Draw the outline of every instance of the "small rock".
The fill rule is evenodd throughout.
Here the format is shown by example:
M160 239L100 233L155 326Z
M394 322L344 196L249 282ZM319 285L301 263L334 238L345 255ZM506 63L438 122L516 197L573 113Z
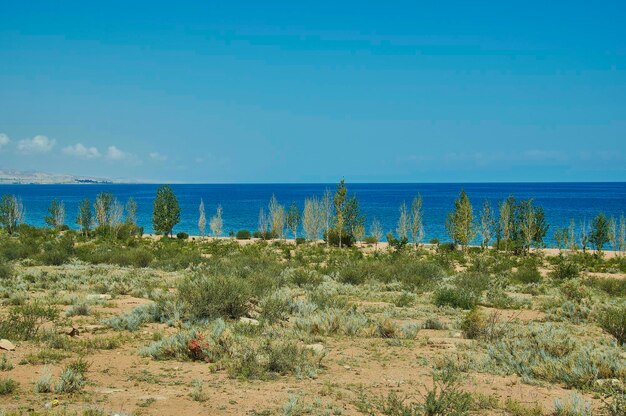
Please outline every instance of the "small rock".
M320 355L324 353L325 349L324 345L319 343L315 343L315 344L304 345L306 346L304 348L308 349L314 352L315 353Z
M349 370L352 368L348 365L344 365L344 367L343 365L344 369Z
M112 298L110 294L88 294L86 297L89 299L94 299L109 300Z
M106 329L106 327L102 325L98 325L92 324L90 325L85 325L81 328L83 332L92 333Z
M14 351L15 349L15 347L13 343L6 339L0 339L0 349L10 351Z
M73 327L66 329L65 333L69 336L74 337L79 335L79 331L77 328Z
M612 379L599 379L595 381L595 384L601 387L608 385L615 387L621 387L623 383L618 379L614 378L610 378Z
M250 310L245 314L250 318L255 319L259 318L260 314L257 310Z
M463 335L462 332L454 332L452 335L453 338L462 338Z
M259 325L259 321L255 319L243 317L242 316L239 320L239 322L245 324L254 326L258 326Z

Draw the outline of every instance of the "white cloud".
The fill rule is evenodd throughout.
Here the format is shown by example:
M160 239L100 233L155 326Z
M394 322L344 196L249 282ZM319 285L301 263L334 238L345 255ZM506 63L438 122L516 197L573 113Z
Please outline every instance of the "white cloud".
M2 148L10 143L10 140L8 135L4 133L0 133L0 149L2 149Z
M124 152L119 149L115 146L109 146L108 148L106 157L110 160L121 160L125 159L128 155Z
M152 160L159 161L165 161L167 160L167 156L165 155L163 155L157 152L151 152L149 155L149 156Z
M99 158L101 155L96 147L87 147L80 143L78 143L73 146L64 147L63 152L66 154L76 157L88 159Z
M46 153L52 150L52 149L56 143L55 139L50 139L46 136L41 135L37 135L31 139L24 139L19 141L17 145L17 150L21 153L27 154L38 153Z

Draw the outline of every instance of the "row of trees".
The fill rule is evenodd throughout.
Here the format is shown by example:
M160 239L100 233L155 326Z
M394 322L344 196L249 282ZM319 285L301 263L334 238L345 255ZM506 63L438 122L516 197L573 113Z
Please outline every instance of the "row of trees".
M258 228L255 234L262 238L285 238L288 230L296 240L298 236L298 229L303 228L305 240L314 241L324 238L328 243L340 246L349 245L362 239L365 233L365 218L360 212L359 203L356 195L349 194L343 179L338 184L334 195L327 189L321 198L314 196L305 199L302 213L294 202L287 208L279 203L273 194L266 209L262 207L259 212Z
M566 248L572 251L582 250L584 253L590 245L596 248L600 253L609 242L613 249L621 253L626 251L626 218L623 214L617 219L614 217L608 218L604 213L600 213L589 223L583 221L577 226L575 220L571 219L569 225L563 228L556 228L554 232L554 239L560 251Z
M479 235L481 247L486 248L495 240L496 248L521 253L528 253L531 247L542 247L549 226L546 222L543 207L535 206L532 199L516 201L514 197L510 196L499 204L498 216L496 218L496 211L488 200L484 201L479 217L475 220L472 203L463 189L459 196L454 202L454 210L448 214L446 221L446 229L451 240L464 249Z
M519 253L528 253L532 247L543 247L548 227L542 206L535 206L533 199L516 200L512 195L497 204L497 211L486 199L477 218L469 197L463 189L454 202L454 208L446 218L446 229L451 241L464 249L477 238L484 249L493 243L497 249ZM301 227L306 240L313 241L324 239L327 243L341 247L365 239L365 218L361 213L356 195L349 193L343 178L332 193L327 189L321 198L314 196L305 199L302 213L294 202L286 209L273 194L267 207L260 209L256 236L266 239L286 237L289 231L295 239ZM98 193L93 206L88 198L80 202L76 222L86 237L93 230L100 234L117 238L120 233L134 235L141 231L136 224L137 204L131 196L124 205L111 193ZM619 219L600 213L589 224L584 221L577 226L573 219L567 228L555 228L554 239L559 249L586 250L590 245L600 253L608 243L619 252L626 251L626 219L623 214ZM388 241L399 241L402 245L411 242L417 247L425 238L422 196L417 194L409 207L404 201L400 206L396 234L388 233ZM157 188L153 208L152 227L156 233L172 236L173 228L180 222L180 208L176 195L168 185ZM24 217L23 203L13 195L3 195L0 201L0 224L9 234L13 234ZM44 220L49 227L65 230L65 202L52 199ZM222 206L218 205L216 212L209 220L210 234L216 237L223 234ZM375 217L370 226L368 241L379 242L383 235L383 227ZM200 199L198 226L200 236L205 237L207 223L204 202Z

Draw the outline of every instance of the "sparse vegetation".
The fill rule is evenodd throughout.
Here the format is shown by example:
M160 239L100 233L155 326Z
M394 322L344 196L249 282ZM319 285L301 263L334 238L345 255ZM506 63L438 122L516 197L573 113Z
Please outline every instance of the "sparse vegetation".
M558 254L541 253L531 249L540 245L541 212L529 202L510 202L513 216L508 225L498 219L490 206L484 205L479 229L483 247L471 247L466 240L470 210L462 198L453 222L458 242L423 246L423 220L420 197L402 211L398 239L381 249L379 230L369 244L357 244L364 223L353 195L339 186L334 213L343 216L341 224L326 216L333 198L307 200L303 217L296 216L293 203L287 211L274 197L260 219L257 242L243 229L234 236L238 239L208 238L141 238L133 219L121 219L115 196L100 195L95 206L84 204L99 220L95 231L89 222L78 232L62 228L57 204L50 213L51 228L41 229L20 224L0 237L0 337L17 345L17 352L8 350L1 358L3 405L17 409L20 396L32 400L55 397L76 407L102 389L140 392L146 383L157 386L193 409L236 409L235 413L252 410L229 399L247 380L282 406L254 410L259 414L349 414L353 408L364 414L411 415L461 415L499 412L512 415L588 415L588 409L613 415L623 410L623 380L626 376L624 329L625 268L623 257L567 252L571 230L559 231L568 239ZM162 399L144 394L130 405L132 411L162 411ZM315 378L321 382L300 384L303 394L275 389L273 384ZM537 384L543 385L544 407L522 401ZM287 234L296 236L295 224L303 223L305 240L296 243L280 240ZM385 373L386 382L373 387L362 375ZM552 385L576 390L581 398L559 396ZM221 212L213 216L211 233L216 236L222 231ZM505 381L493 385L481 373L495 374ZM434 370L432 383L420 384L432 366ZM493 395L474 391L475 387L495 390ZM93 370L88 367L92 356L96 358Z

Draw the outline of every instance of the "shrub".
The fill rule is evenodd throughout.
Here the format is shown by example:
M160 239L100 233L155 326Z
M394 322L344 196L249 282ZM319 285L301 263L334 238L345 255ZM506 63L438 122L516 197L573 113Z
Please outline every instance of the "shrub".
M18 383L14 380L10 378L2 378L4 379L0 379L0 395L7 395L13 393L17 389L18 385Z
M185 240L189 238L189 234L185 232L178 232L176 235L177 239L181 240Z
M9 371L13 369L14 367L12 363L8 360L6 354L3 354L1 359L0 360L0 371Z
M435 291L433 301L436 306L450 306L454 308L471 309L478 303L478 298L475 293L463 289L444 287L446 288L441 288Z
M472 404L472 397L470 393L461 391L459 387L460 381L460 373L456 366L451 362L447 362L443 367L434 371L433 376L434 385L432 390L428 391L426 395L423 407L423 412L424 416L452 415L460 416L465 415L469 415Z
M69 367L65 367L62 371L57 382L55 390L58 393L75 393L80 391L84 386L86 382L83 374L80 373L74 369Z
M323 234L324 241L326 241L332 246L339 247L339 235L334 228ZM342 233L341 238L341 242L343 247L350 247L354 244L355 240L353 236L349 234Z
M594 287L603 291L612 296L626 297L626 279L608 278L600 278L592 277L585 280L585 284L591 287Z
M562 401L558 399L555 402L553 416L592 416L592 409L591 404L585 401L579 394L573 393L566 401Z
M599 324L603 329L616 338L621 345L626 345L626 303L619 306L611 306L604 309L599 313L597 319Z
M208 393L204 391L204 388L202 380L198 379L197 379L192 382L192 390L190 394L190 398L191 397L193 401L202 402L206 402L209 398L209 397Z
M315 376L322 357L317 356L312 350L299 347L294 341L272 341L267 339L259 346L250 342L236 343L226 364L226 369L231 377L246 379L267 379L276 375L295 374L301 377L310 377Z
M53 391L52 382L52 375L46 368L40 377L35 383L35 389L34 387L36 393L49 393Z
M387 241L390 247L391 247L397 250L401 250L405 247L406 247L408 243L408 239L406 238L396 239L393 233L388 233L386 236Z
M518 267L517 271L511 274L511 279L516 282L527 284L535 283L539 283L542 279L541 275L536 265L534 264L523 264L519 267Z
M0 338L4 338L18 340L28 340L34 338L40 327L46 322L57 320L58 314L58 310L54 307L50 305L44 305L37 301L36 301L12 307L7 318L0 320Z
M4 261L0 263L0 280L4 280L12 278L14 274L13 268L10 264L6 263Z
M239 230L236 234L236 239L241 240L247 240L251 238L251 234L249 230L243 229L244 230Z
M368 244L374 244L378 243L378 238L374 236L368 236L364 237L364 242Z
M430 318L426 319L422 325L422 329L424 329L441 330L446 329L446 325L439 320L439 319L435 317L436 318Z
M66 312L66 316L70 317L73 316L86 316L90 315L91 309L90 311L90 307L86 302L82 302L71 306Z
M467 338L472 339L494 340L503 336L504 332L504 327L499 322L498 314L494 312L487 316L481 309L474 307L471 311L466 314L461 324L461 329Z
M551 277L557 280L564 280L576 278L580 276L580 271L578 265L572 261L560 259L555 266L554 270L550 273Z
M103 323L118 331L124 330L133 331L137 330L143 324L150 322L157 322L162 320L163 311L155 304L150 304L146 305L142 305L135 308L130 312L128 313L110 318Z
M248 310L248 303L252 296L252 286L243 278L220 276L211 276L207 274L197 274L183 278L178 287L178 296L190 318L194 320L201 320L222 317L238 318L244 315Z
M594 383L596 379L614 378L621 379L626 376L626 371L619 356L619 349L593 344L577 342L572 338L567 330L551 324L538 324L532 323L527 326L507 331L507 336L500 339L488 347L488 353L492 364L496 364L499 371L518 374L524 381L543 380L553 383L561 383L570 388L590 388L595 387Z

